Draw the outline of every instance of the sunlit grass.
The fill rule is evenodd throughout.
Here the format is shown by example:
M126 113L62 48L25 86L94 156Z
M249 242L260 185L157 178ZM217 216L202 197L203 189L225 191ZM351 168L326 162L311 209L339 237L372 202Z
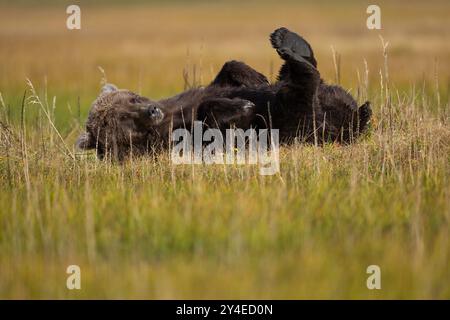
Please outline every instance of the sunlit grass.
M0 11L0 58L3 63L0 78L0 205L0 298L450 298L450 229L450 134L447 80L449 69L448 25L445 20L444 1L434 8L415 3L400 15L395 15L396 5L387 6L383 38L389 42L386 69L379 36L364 29L365 7L354 3L334 12L311 4L263 5L243 5L239 11L224 3L217 6L207 4L139 7L94 8L83 11L83 31L74 35L59 26L64 25L65 11L54 7L29 11L15 7ZM192 78L195 70L199 83L207 83L225 60L241 58L270 77L281 63L268 45L267 34L278 25L287 25L306 34L316 50L322 75L331 82L335 74L330 44L341 54L341 81L361 101L373 101L374 115L370 131L353 146L327 145L320 147L297 145L280 149L281 174L260 177L257 166L174 166L166 152L155 158L133 159L121 165L98 161L93 154L76 151L72 145L82 128L89 105L98 91L101 75L97 66L104 67L109 81L153 97L163 97L183 90L183 69L187 67ZM66 267L72 263L82 267L82 291L69 291L66 287ZM366 268L373 263L382 269L382 291L366 289ZM27 21L19 26L18 14ZM356 19L341 19L348 14ZM415 34L405 39L406 31Z

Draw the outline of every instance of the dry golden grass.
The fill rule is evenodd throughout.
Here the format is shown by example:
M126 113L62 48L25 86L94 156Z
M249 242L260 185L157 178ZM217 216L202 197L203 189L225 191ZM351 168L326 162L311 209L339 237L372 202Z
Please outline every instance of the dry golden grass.
M66 31L64 6L35 7L2 5L0 9L0 122L0 298L450 298L450 253L449 240L450 208L450 138L448 84L450 48L447 1L382 2L383 31L370 31L365 28L366 4L354 1L318 3L187 3L103 7L82 5L82 31ZM331 82L336 81L331 46L340 54L340 82L362 100L367 98L373 102L374 114L371 132L351 146L327 145L322 148L300 145L281 149L281 174L270 177L259 176L255 166L173 166L165 153L154 159L135 159L122 166L97 161L92 154L79 154L72 146L90 104L97 93L101 76L97 66L104 67L109 81L157 99L183 90L182 70L186 67L199 83L207 83L225 60L241 59L268 75L276 74L280 61L267 42L269 32L282 24L302 33L314 46L323 78ZM79 264L82 271L82 291L68 291L65 285L68 264ZM366 267L372 263L382 267L382 291L366 289ZM379 36L389 43L385 58Z
M357 2L347 2L338 5L334 2L323 1L317 4L292 2L277 4L271 2L255 3L182 4L138 6L82 6L82 31L70 31L65 28L65 6L41 7L2 7L0 11L0 58L2 62L0 87L5 95L12 89L21 89L25 87L24 79L28 77L41 84L46 76L49 89L57 92L61 91L90 97L97 89L100 75L96 66L101 65L106 71L111 81L152 96L161 96L179 91L182 87L182 71L185 66L196 64L203 83L209 81L225 60L241 59L269 75L278 69L280 61L268 43L268 34L277 27L283 25L299 31L311 42L317 54L320 68L325 79L334 80L334 69L331 52L331 45L341 54L343 82L352 89L357 85L356 71L364 71L364 58L368 63L372 85L378 84L379 78L378 72L383 62L380 52L380 34L390 43L390 69L393 82L406 85L424 80L433 81L436 59L444 88L448 79L450 47L449 41L450 27L447 22L450 6L447 1L415 2L382 2L382 31L371 31L366 28L366 4Z

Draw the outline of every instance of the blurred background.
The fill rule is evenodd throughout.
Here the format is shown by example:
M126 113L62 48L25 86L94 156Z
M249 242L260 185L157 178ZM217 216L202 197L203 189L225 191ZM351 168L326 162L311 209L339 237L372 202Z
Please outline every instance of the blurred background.
M0 90L6 103L11 105L20 104L26 85L25 81L28 77L42 94L47 87L47 97L57 96L57 126L63 131L69 118L65 116L68 110L74 110L80 100L81 118L85 117L87 110L99 89L102 75L98 67L104 68L108 81L154 98L159 98L179 92L184 87L183 72L188 72L191 80L197 84L207 84L225 61L232 59L242 60L273 79L281 62L267 40L269 35L276 27L285 26L303 35L314 47L323 79L332 82L340 82L355 93L359 82L364 77L366 60L369 73L369 87L379 89L380 73L384 61L380 36L388 43L389 77L396 87L409 88L413 85L434 91L438 85L443 95L448 91L450 63L450 27L449 22L450 2L445 0L417 1L376 1L381 9L382 30L368 30L366 25L368 1L213 1L82 1L0 1ZM67 30L66 25L66 7L71 4L78 4L81 9L81 30ZM333 48L340 71L338 76L333 58Z
M414 298L449 298L450 154L450 136L448 98L450 78L450 0L376 1L381 9L381 30L368 30L366 26L368 1L48 1L0 1L0 298L283 298ZM208 84L227 59L242 60L274 80L281 62L269 42L269 33L283 25L304 36L313 46L323 80L341 84L360 101L370 99L374 111L370 133L351 146L334 144L318 148L301 144L280 149L281 175L261 177L254 166L173 166L167 154L114 165L73 149L74 143L82 129L90 106L100 90L102 78L106 75L108 81L154 99L175 95L185 88L184 74L192 85ZM65 286L67 265L78 264L82 267L82 291L69 291ZM382 290L366 290L367 265L380 264L383 274ZM81 30L66 29L67 7L73 3L81 6Z

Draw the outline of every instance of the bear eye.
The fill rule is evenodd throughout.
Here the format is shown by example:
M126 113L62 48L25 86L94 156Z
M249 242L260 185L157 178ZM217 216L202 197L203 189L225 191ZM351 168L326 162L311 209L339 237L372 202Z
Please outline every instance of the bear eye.
M135 104L140 102L140 99L137 97L134 97L130 98L129 102L132 104Z

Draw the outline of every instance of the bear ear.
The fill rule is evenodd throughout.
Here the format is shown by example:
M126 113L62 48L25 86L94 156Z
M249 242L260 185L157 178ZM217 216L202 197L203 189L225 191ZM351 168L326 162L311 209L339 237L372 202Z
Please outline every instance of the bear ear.
M104 85L101 90L101 94L110 93L118 90L117 86L116 86L113 84L108 83Z
M81 150L86 150L93 149L96 147L95 140L91 134L87 132L85 132L79 135L76 143L76 147Z

